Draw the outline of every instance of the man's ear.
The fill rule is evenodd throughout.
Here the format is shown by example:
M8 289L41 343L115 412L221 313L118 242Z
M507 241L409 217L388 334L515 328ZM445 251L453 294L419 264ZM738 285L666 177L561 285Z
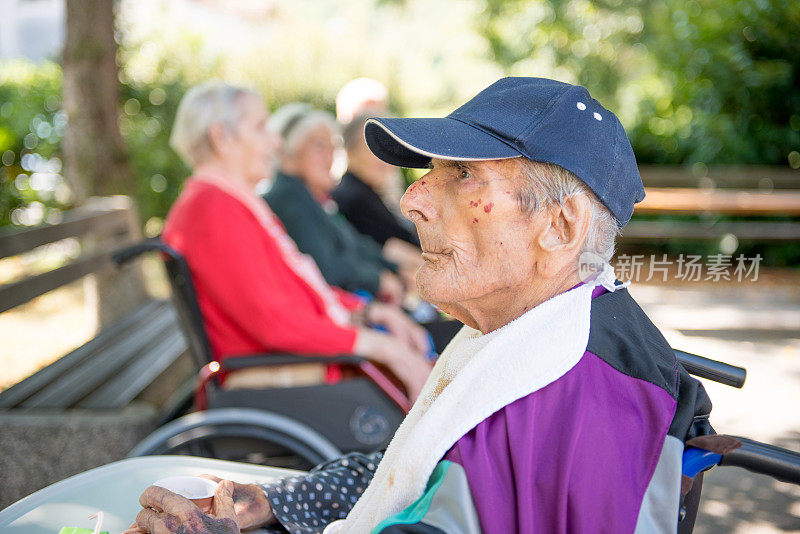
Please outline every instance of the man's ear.
M207 135L210 147L214 153L219 154L224 152L230 136L228 131L223 124L217 123L211 125L208 129Z
M281 152L279 158L279 163L280 169L284 172L288 174L293 175L297 174L299 171L298 161L294 154L282 151Z
M579 194L566 198L560 206L556 205L549 207L544 213L544 220L536 239L539 256L537 267L540 275L547 277L553 276L562 271L578 254L582 247L588 233L591 214L591 207L589 199L585 195Z

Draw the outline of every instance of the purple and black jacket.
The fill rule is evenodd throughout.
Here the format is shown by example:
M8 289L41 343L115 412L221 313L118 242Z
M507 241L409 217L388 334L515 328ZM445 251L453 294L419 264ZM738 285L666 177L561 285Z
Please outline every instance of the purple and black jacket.
M681 483L681 458L686 440L713 432L708 420L711 404L701 384L680 367L670 346L625 289L610 293L598 287L593 294L589 341L581 360L559 379L495 412L456 442L433 473L423 497L401 513L386 519L373 532L394 533L483 533L675 532L677 528ZM381 458L380 452L369 455L353 454L320 467L303 477L295 477L264 487L281 526L293 533L321 532L328 523L346 516L370 480Z

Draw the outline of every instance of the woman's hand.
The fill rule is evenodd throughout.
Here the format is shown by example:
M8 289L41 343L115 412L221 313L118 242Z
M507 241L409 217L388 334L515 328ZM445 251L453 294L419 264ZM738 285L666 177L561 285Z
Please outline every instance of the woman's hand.
M424 263L421 257L421 250L417 247L399 239L392 237L387 240L382 248L383 256L390 261L395 263L402 267L412 269L414 272Z
M367 309L367 320L372 323L384 326L389 332L403 341L416 351L423 354L427 354L431 350L429 339L426 330L416 323L398 307L379 303L372 303Z
M136 522L127 530L126 534L140 533L161 534L240 534L233 498L234 484L230 481L221 481L215 493L211 513L206 515L191 501L164 488L153 486L148 487L139 498L143 508L136 517Z
M397 306L402 304L405 292L403 284L397 276L388 270L383 270L380 275L377 298L383 302Z
M376 331L362 328L359 332L354 352L371 360L387 366L406 388L409 398L413 402L418 396L430 372L432 365L423 354L413 349L401 340L391 335L384 334Z

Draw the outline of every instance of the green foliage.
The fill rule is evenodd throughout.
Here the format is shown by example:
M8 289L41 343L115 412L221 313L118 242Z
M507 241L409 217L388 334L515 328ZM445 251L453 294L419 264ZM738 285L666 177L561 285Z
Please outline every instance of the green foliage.
M800 4L775 0L726 2L721 0L712 2L671 2L667 11L662 4L648 5L643 39L672 92L660 102L650 99L643 101L642 116L649 115L651 119L641 121L632 131L640 157L654 162L757 163L798 166L788 155L800 148L800 42Z
M648 1L626 4L613 0L589 3L583 0L556 0L532 2L523 0L488 0L477 26L488 42L492 59L502 66L507 73L521 75L541 75L543 69L557 78L587 86L598 100L618 113L625 124L640 163L766 164L800 166L800 82L800 3L777 0L689 0Z
M12 61L0 63L0 161L0 226L34 224L55 216L70 203L69 189L63 182L59 152L60 142L66 123L66 116L60 109L61 70L57 64L47 63L37 66L21 61Z
M120 126L128 148L137 182L139 211L144 222L152 221L147 229L149 233L157 233L160 229L159 219L163 219L180 192L184 179L189 174L189 170L169 146L169 135L178 105L185 90L181 83L150 85L132 84L124 84L122 89L123 101Z
M71 206L71 193L63 179L60 147L66 124L66 115L61 109L61 68L55 63L34 64L22 61L3 63L0 69L0 142L0 225L34 225L53 218L61 211ZM164 217L177 196L188 170L168 145L169 130L185 87L179 81L168 84L123 84L120 124L136 175L138 191L137 200L143 221Z

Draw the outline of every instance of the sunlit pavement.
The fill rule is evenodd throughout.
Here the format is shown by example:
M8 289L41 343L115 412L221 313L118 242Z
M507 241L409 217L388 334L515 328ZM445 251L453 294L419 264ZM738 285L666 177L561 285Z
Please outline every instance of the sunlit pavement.
M800 283L778 285L755 283L702 284L673 286L633 285L631 293L665 335L673 347L745 367L748 371L746 385L740 390L705 381L706 388L713 401L712 423L718 432L744 436L800 451ZM717 468L706 475L703 491L703 499L695 530L697 534L736 533L771 533L800 532L800 487L783 483L736 468Z

